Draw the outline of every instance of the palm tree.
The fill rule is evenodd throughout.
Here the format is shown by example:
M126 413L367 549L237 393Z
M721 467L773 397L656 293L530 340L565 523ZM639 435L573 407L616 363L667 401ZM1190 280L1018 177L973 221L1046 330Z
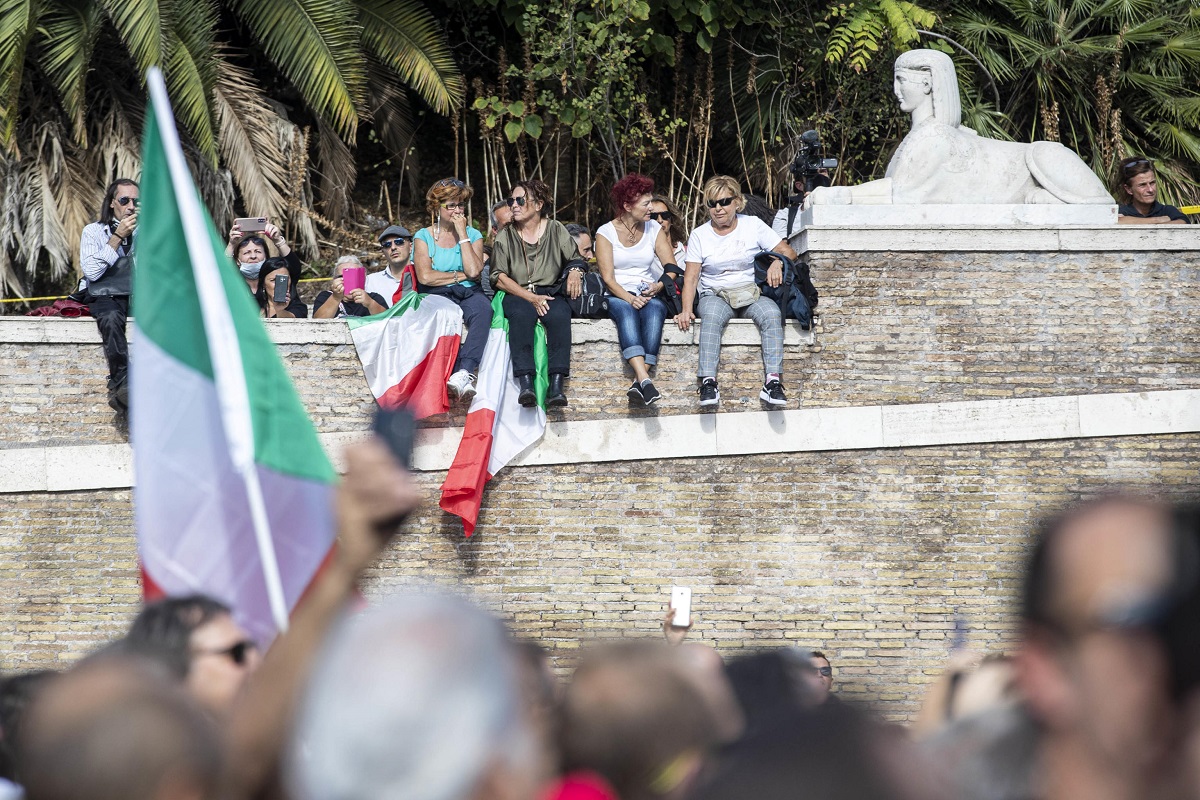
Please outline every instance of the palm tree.
M344 217L356 172L353 150L363 123L388 146L400 150L412 129L407 86L441 115L461 104L464 85L438 24L418 0L0 0L0 293L23 293L18 264L28 276L60 281L68 274L82 227L94 218L103 186L114 177L138 173L145 70L157 64L163 70L199 189L220 223L231 219L236 191L249 211L289 220L292 238L315 251L316 234L311 217L300 209L313 206L312 188L287 168L308 161L300 121L315 124L323 215L336 224ZM293 101L295 120L276 98L282 94Z
M1119 160L1129 154L1144 154L1156 161L1166 201L1193 198L1200 187L1200 92L1200 11L1192 0L1163 0L1154 4L1133 0L954 0L942 18L943 28L975 54L998 81L1004 105L1000 110L990 106L990 93L967 92L963 115L969 124L977 124L987 112L999 111L1009 119L1011 133L1021 139L1043 138L1061 141L1078 152L1108 182Z

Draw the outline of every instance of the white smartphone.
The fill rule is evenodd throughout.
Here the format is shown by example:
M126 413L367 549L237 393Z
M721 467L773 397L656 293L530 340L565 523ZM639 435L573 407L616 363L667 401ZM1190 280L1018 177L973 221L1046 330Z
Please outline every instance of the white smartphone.
M691 591L689 587L674 586L671 590L671 607L675 610L671 625L678 627L688 627L691 623L690 611L691 601Z

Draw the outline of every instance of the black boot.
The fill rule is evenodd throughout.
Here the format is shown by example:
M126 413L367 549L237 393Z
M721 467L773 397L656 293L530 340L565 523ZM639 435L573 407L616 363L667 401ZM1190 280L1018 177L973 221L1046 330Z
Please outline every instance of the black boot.
M521 406L526 407L533 407L536 403L536 396L533 385L533 378L529 375L517 376L519 391L518 401Z
M563 380L564 376L560 373L553 373L549 375L549 385L546 400L546 408L560 407L564 407L568 405L568 401L563 389Z

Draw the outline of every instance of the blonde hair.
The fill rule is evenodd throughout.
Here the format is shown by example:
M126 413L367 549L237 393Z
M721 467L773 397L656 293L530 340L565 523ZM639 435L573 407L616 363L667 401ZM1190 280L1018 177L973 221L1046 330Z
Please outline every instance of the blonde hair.
M465 204L473 195L473 189L456 178L444 178L433 185L426 194L427 210L436 218L439 208L444 204L452 202L460 202Z
M735 211L740 213L746 207L746 200L741 191L739 182L733 177L726 175L718 175L709 179L702 188L702 194L705 201L717 199L717 195L726 192L733 193L735 200L734 205Z

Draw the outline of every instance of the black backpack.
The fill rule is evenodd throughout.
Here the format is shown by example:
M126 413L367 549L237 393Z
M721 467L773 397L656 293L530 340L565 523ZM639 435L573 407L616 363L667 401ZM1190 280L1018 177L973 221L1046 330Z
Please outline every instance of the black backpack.
M811 330L813 311L818 301L818 293L811 281L809 267L805 261L795 262L778 252L764 252L755 257L755 279L762 295L776 301L779 305L784 319L793 318L799 321L802 329ZM777 259L783 263L783 279L779 287L772 287L767 284L766 277L772 262Z
M561 296L568 300L573 318L584 318L588 319L603 318L608 317L608 305L605 292L605 286L598 272L586 271L581 274L582 282L582 290L578 298L570 298L565 289L566 278L573 266L586 265L582 259L572 259L567 266L560 287Z

